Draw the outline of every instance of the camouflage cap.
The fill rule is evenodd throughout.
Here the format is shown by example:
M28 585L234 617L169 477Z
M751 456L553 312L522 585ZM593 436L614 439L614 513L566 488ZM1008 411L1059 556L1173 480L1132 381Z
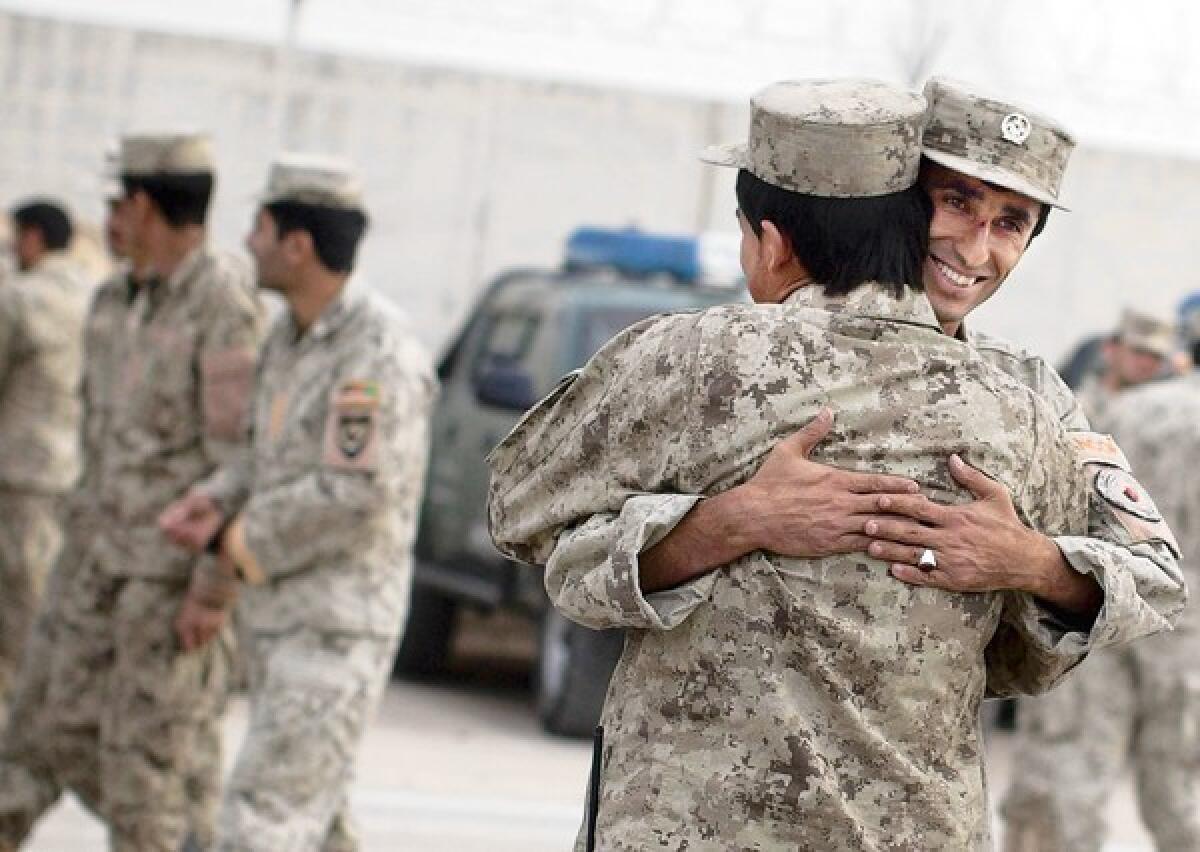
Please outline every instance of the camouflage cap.
M926 105L924 97L880 81L861 79L783 81L766 87L751 98L751 118L747 142L708 147L700 157L707 163L746 169L765 182L788 191L827 197L872 197L901 191L913 185L918 173Z
M931 78L923 90L929 105L929 119L924 136L924 154L931 160L948 168L1019 193L1063 210L1069 209L1059 202L1060 185L1075 141L1068 131L1052 119L1031 110L984 94L970 85L944 78Z
M285 201L337 209L364 211L361 182L350 164L342 160L316 155L287 153L279 156L270 167L266 189L261 199L263 204Z
M1176 349L1175 327L1168 320L1127 308L1123 311L1117 333L1118 339L1125 345L1164 357L1169 357Z
M191 132L125 135L120 142L118 165L121 175L139 176L209 174L215 170L211 142L207 134Z

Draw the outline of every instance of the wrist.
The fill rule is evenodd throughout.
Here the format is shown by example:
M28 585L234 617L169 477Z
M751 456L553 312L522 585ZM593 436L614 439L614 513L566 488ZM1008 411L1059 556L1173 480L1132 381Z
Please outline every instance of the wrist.
M750 483L745 483L704 501L711 516L712 523L707 525L714 539L736 558L760 549L767 549L766 528L762 522L761 504L763 497L759 488Z

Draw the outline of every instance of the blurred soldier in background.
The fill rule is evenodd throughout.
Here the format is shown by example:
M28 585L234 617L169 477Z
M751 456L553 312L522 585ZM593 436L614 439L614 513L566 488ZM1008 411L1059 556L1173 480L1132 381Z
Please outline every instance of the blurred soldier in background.
M208 641L223 619L225 606L243 579L242 615L251 693L251 722L222 805L216 848L222 852L348 852L359 847L349 819L347 796L357 747L384 687L407 606L413 538L427 453L428 417L435 388L432 367L421 347L392 310L350 279L356 251L367 224L357 180L343 163L292 155L276 162L247 244L256 261L260 286L281 293L290 308L274 324L261 355L252 411L252 446L248 458L227 465L168 509L161 519L163 530L182 546L197 552L215 543L222 556L222 582L179 619L178 630L189 647Z
M1103 344L1100 370L1087 377L1076 395L1093 429L1102 432L1108 432L1107 415L1109 406L1120 393L1148 381L1162 377L1174 368L1172 357L1176 351L1176 330L1170 321L1127 308L1122 313L1118 328Z
M72 223L62 207L50 201L32 201L14 208L15 254L20 273L0 286L0 590L0 700L6 701L45 582L63 541L60 525L61 497L75 484L79 470L79 430L81 406L78 393L82 356L82 328L92 288L66 254L72 238Z
M1061 689L1018 707L1019 738L1013 764L1013 785L1002 807L1009 824L1008 852L1101 852L1107 832L1105 817L1107 799L1129 760L1133 763L1137 808L1159 852L1193 852L1200 849L1200 816L1197 775L1200 770L1200 617L1186 609L1175 629L1128 646L1094 653ZM1101 412L1105 426L1119 442L1146 490L1119 472L1102 474L1096 489L1105 500L1121 508L1133 528L1165 519L1180 540L1186 577L1193 590L1200 581L1200 494L1188 469L1200 456L1200 372L1152 383L1172 354L1174 338L1163 335L1164 322L1126 312L1113 346L1119 357L1109 361L1109 371L1121 371L1120 380L1104 383L1112 390ZM1200 310L1184 311L1184 335L1193 357L1200 352Z
M216 560L185 555L162 539L155 520L167 503L233 453L241 437L261 319L246 267L207 249L205 222L215 179L209 141L200 134L124 137L118 161L123 195L113 210L136 276L117 276L99 289L86 322L84 385L84 474L69 500L66 541L52 583L56 597L40 616L39 659L27 654L14 691L10 723L0 744L0 850L17 849L38 817L68 788L108 824L113 849L143 852L179 852L190 832L189 791L197 742L223 694L227 664L217 643L190 650L177 643L173 621L190 596L199 596Z

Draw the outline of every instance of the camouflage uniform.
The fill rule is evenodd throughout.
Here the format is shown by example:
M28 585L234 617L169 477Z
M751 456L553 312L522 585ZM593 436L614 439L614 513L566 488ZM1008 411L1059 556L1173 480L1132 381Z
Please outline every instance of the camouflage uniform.
M1174 631L1090 658L1060 696L1052 694L1053 712L1039 706L1022 728L1029 741L1017 756L1029 779L1010 793L1003 810L1022 840L1009 845L1016 852L1099 852L1106 836L1105 805L1128 756L1132 755L1139 812L1161 852L1200 849L1200 813L1197 809L1197 774L1200 770L1200 619L1186 610ZM1200 505L1187 477L1180 474L1180 461L1200 454L1200 377L1194 375L1132 389L1111 399L1107 426L1120 441L1132 466L1153 494L1153 502L1135 487L1139 499L1131 504L1123 488L1109 490L1112 500L1153 516L1160 511L1178 536L1185 556L1200 551ZM1183 559L1188 583L1198 581L1195 559Z
M261 320L244 263L198 248L167 279L135 286L122 275L99 287L87 320L85 336L83 476L67 502L67 540L55 571L56 598L40 618L38 660L29 653L14 695L13 719L0 745L0 849L15 848L65 787L109 823L114 850L179 850L190 827L188 796L195 781L192 762L199 740L211 747L215 712L224 695L227 662L221 642L187 654L180 652L172 625L197 560L173 547L158 531L157 516L161 509L237 449Z
M834 432L814 455L838 467L911 476L940 502L962 502L968 497L950 478L944 458L957 451L1010 488L1022 518L1039 529L1066 535L1084 532L1087 496L1075 451L1046 406L1030 391L992 368L969 346L942 335L925 297L911 292L899 300L869 284L841 300L828 299L813 285L796 292L783 306L730 307L645 322L618 337L523 421L494 453L490 518L498 546L516 559L547 565L546 585L556 606L589 627L627 627L626 646L609 691L597 836L603 849L684 848L809 848L990 849L977 712L986 687L1001 693L1045 689L1079 660L1085 643L1020 593L958 594L901 584L877 561L859 554L801 561L758 551L671 591L642 595L634 564L619 558L568 559L555 546L565 532L572 552L609 546L598 512L640 516L653 493L715 494L748 480L770 448L829 404L838 411ZM659 537L667 530L644 517L629 526Z
M59 522L60 497L72 487L78 475L80 403L78 393L82 354L82 328L91 289L62 252L52 252L31 270L0 286L0 586L4 591L0 612L0 701L6 701L10 681L20 663L23 648L48 575L61 546L62 533Z
M277 319L261 354L254 399L250 458L222 468L203 488L227 514L238 513L229 530L245 551L236 557L247 581L240 604L251 697L250 727L229 781L220 816L216 848L222 852L348 851L358 849L346 804L354 757L367 723L384 688L407 607L413 541L427 454L429 413L436 381L429 360L393 310L352 282L302 334L288 311Z

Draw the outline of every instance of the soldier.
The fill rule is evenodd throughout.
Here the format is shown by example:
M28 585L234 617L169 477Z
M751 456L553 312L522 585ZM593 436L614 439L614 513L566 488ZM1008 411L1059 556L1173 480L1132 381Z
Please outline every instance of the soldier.
M716 495L673 493L643 495L568 529L558 538L549 566L564 571L633 572L713 569L761 549L801 557L825 557L865 550L891 564L894 576L906 582L957 591L1012 591L1029 593L1048 632L1031 646L1001 632L988 652L990 695L1030 691L1031 684L1015 685L1005 667L1035 665L1040 657L1127 641L1165 629L1180 613L1187 593L1168 528L1147 539L1148 530L1105 501L1090 500L1087 536L1049 536L1020 521L1009 494L994 481L952 460L951 475L978 499L958 505L936 506L923 496L904 494L914 483L868 476L819 464L809 457L833 427L832 417L814 421L782 441L749 482ZM943 332L972 345L986 361L1037 393L1054 409L1063 427L1090 443L1088 421L1068 388L1043 359L1007 341L967 328L966 316L1000 289L1059 203L1059 189L1074 141L1055 121L962 84L934 78L924 88L931 107L919 181L933 203L928 255L922 271L926 292ZM873 517L881 505L914 521ZM1080 598L1080 578L1092 592ZM1097 436L1095 445L1108 447L1107 437ZM932 570L919 570L923 556Z
M1161 377L1173 368L1172 359L1176 351L1176 334L1174 326L1168 320L1127 308L1122 313L1118 329L1103 343L1101 371L1086 378L1077 395L1080 404L1092 427L1107 432L1107 413L1109 405L1117 395L1140 384Z
M222 693L225 665L217 645L187 651L175 639L173 620L192 595L199 595L214 560L183 554L161 538L156 522L159 511L236 449L252 377L260 316L245 268L206 248L205 222L214 179L209 141L197 134L125 136L120 145L121 199L115 211L134 266L150 277L110 279L97 293L86 322L84 381L84 473L69 499L66 543L54 572L55 599L39 618L41 656L27 655L17 680L10 723L0 743L0 851L18 848L36 819L68 788L108 824L113 849L178 852L189 833L189 789L193 753Z
M4 589L0 612L0 702L7 701L9 685L18 667L42 590L61 545L60 501L78 477L80 404L78 389L82 352L82 327L92 289L66 255L73 233L69 216L57 203L37 201L20 204L12 213L16 236L15 247L20 273L0 287L0 588Z
M228 465L166 511L161 526L181 546L198 551L215 542L223 556L224 579L211 589L213 609L201 609L180 619L179 630L187 645L205 641L222 617L222 608L241 581L251 696L250 726L222 805L216 848L222 852L357 849L346 806L353 756L384 687L407 606L413 538L427 451L428 416L436 384L428 358L391 309L350 280L356 249L367 224L357 180L344 164L292 154L275 163L247 245L256 260L260 286L281 293L289 307L271 329L259 363L252 422L252 451L247 462Z
M977 711L985 686L985 655L1001 653L986 676L998 689L1045 689L1079 660L1082 647L1059 643L1028 594L963 594L896 582L883 562L858 554L808 560L761 548L714 571L682 565L660 573L598 552L589 560L558 561L555 546L564 533L580 534L613 511L639 512L642 496L666 492L712 496L748 481L776 443L828 405L839 408L833 439L818 451L827 462L864 473L905 475L946 504L964 501L945 461L958 452L960 473L974 464L1012 492L1020 518L1049 534L1078 535L1086 526L1088 496L1077 446L1058 425L1056 415L1033 392L987 364L975 349L945 334L919 283L928 219L893 207L905 198L925 210L916 181L924 100L875 83L807 83L770 86L752 101L749 144L719 161L737 166L743 266L756 304L648 320L623 333L527 416L493 454L490 514L494 541L508 556L547 566L546 586L556 606L584 625L626 627L626 644L604 707L604 740L590 826L601 849L682 848L843 848L986 849L990 843ZM1055 581L1065 609L1093 614L1098 596L1091 580L1069 571ZM882 269L898 236L905 239L907 262ZM1030 200L1019 228L1033 229L1038 206Z

